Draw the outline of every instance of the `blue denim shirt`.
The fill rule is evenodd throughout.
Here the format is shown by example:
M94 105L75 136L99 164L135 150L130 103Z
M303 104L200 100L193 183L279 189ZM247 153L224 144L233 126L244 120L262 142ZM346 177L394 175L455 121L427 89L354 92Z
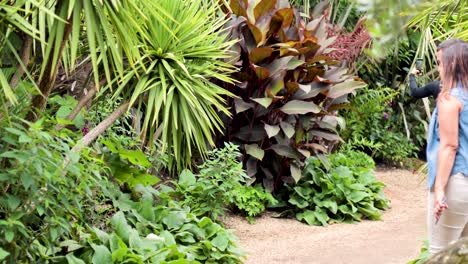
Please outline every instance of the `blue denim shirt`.
M450 94L455 97L461 102L463 106L462 110L459 114L459 138L458 147L453 166L450 175L461 173L466 176L468 176L468 102L468 91L467 91L461 87L456 87L450 91ZM437 161L440 144L440 139L438 119L438 108L436 107L432 115L431 121L428 130L428 142L426 151L428 166L428 180L427 185L429 189L432 189L434 185L437 172Z

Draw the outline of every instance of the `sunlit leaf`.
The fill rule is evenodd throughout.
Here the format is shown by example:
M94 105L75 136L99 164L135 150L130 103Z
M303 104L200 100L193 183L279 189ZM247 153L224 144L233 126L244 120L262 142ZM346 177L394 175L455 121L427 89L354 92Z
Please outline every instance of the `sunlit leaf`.
M262 160L264 156L264 150L260 148L257 144L248 144L250 145L245 145L246 153L254 157L259 160Z
M321 110L319 106L312 102L301 101L297 100L292 100L285 104L281 109L281 111L287 114L298 114L315 113L319 113Z
M280 131L280 127L277 125L272 126L272 125L265 124L264 127L265 127L265 131L266 131L269 138L276 136L279 132Z

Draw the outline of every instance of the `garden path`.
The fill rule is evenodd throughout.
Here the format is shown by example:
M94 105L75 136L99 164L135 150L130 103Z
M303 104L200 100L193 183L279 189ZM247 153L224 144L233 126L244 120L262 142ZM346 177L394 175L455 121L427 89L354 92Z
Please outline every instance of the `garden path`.
M386 184L385 195L391 200L392 208L385 212L381 221L364 221L354 224L335 224L325 227L309 226L292 219L279 219L271 217L271 213L267 213L256 221L253 226L238 216L230 216L225 222L228 227L235 230L235 234L239 237L238 245L247 253L246 264L273 264L277 263L286 264L377 264L403 264L417 257L426 235L425 225L426 211L426 202L425 181L424 177L406 170L378 168L376 172L378 179Z

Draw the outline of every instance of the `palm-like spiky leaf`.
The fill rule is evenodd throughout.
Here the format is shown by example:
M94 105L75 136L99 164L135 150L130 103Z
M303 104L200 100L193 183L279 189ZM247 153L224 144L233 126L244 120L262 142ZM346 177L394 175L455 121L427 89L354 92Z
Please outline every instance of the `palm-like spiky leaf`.
M213 83L209 79L217 79L232 82L228 75L234 69L228 64L224 63L222 59L227 57L232 42L227 42L221 27L225 24L223 19L216 16L216 5L209 6L202 0L178 1L168 0L150 1L147 14L134 17L142 27L137 29L140 44L137 48L142 55L135 65L135 70L128 71L118 86L113 97L121 96L128 97L132 106L137 102L144 102L142 108L145 112L142 130L144 134L150 133L149 140L153 140L156 128L160 127L162 140L173 154L176 162L172 165L179 170L189 165L194 145L203 156L207 149L207 143L214 146L213 133L221 131L222 123L218 115L219 111L229 114L224 104L223 96L231 94Z

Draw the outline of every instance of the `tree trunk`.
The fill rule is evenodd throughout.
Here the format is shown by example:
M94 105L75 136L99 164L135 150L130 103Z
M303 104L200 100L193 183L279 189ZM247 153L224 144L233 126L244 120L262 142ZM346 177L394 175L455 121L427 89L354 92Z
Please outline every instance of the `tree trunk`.
M463 264L468 263L468 237L464 237L455 242L456 243L451 244L441 251L434 255L424 263L427 264Z
M23 75L27 69L27 67L29 63L31 51L32 43L32 37L28 35L26 35L24 40L22 48L21 62L18 66L17 64L17 69L14 75L10 81L10 86L13 90L18 84L20 79Z
M59 63L58 62L65 46L67 40L71 32L72 28L72 22L70 18L67 22L64 35L60 47L54 47L55 49L59 48L59 53L60 55L54 68L52 68L53 63L53 57L51 54L47 60L47 65L39 84L39 89L41 94L34 96L31 103L31 107L25 119L31 122L36 121L39 116L39 112L43 111L46 107L48 98L55 85L57 75L57 71Z
M27 34L23 42L21 59L22 63L18 64L17 67L16 71L14 75L11 79L9 84L12 89L14 90L18 84L20 79L26 71L29 63L31 51L32 43L32 37L28 35ZM6 104L6 109L8 109L11 103L7 101ZM5 113L0 113L0 120L4 117Z
M82 97L78 103L72 111L66 118L66 119L70 121L74 120L82 108L93 98L96 93L97 92L95 87L93 87L86 95ZM66 126L62 124L57 124L55 128L57 130L59 130Z
M128 110L129 102L125 102L105 119L85 135L71 150L73 152L80 152L83 148L87 146L92 142L108 128Z
M105 119L90 131L79 141L77 143L70 151L74 153L78 153L92 142L108 128L127 111L129 106L129 102L127 101L118 108ZM66 156L63 162L61 176L65 176L67 171L66 168L70 163L70 156Z

